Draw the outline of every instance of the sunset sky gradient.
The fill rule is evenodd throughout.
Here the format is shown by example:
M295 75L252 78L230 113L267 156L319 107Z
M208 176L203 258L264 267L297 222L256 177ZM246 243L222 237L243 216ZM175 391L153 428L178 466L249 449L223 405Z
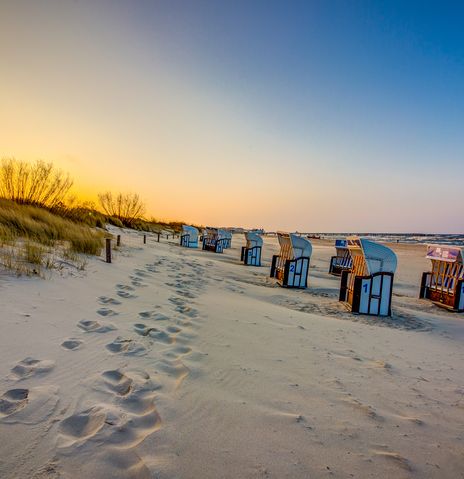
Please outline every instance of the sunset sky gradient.
M147 204L149 216L204 224L307 231L434 232L463 233L464 95L464 7L462 2L392 1L160 1L0 0L0 155L29 160L48 159L73 175L77 195L94 200L97 192L105 190L139 192Z

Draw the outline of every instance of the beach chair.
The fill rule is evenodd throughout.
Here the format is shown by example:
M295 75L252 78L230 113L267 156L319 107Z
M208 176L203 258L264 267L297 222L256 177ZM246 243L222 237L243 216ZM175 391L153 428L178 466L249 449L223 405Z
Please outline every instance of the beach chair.
M427 245L427 251L426 258L430 259L432 263L432 270L428 272L423 272L419 297L430 300L436 304L455 312L464 312L464 266L463 262L464 254L464 248L456 246L444 245Z
M348 248L346 239L336 239L335 244L336 251L336 255L331 257L329 270L329 274L337 276L341 276L342 270L350 270L352 266L352 259Z
M277 278L279 284L284 287L295 288L306 288L310 259L312 251L312 244L306 239L293 234L278 232L277 234L280 247L280 255L273 255L270 276Z
M363 238L353 237L347 237L347 244L352 260L352 266L350 270L343 270L341 276L341 282L339 300L345 302L348 308L354 313L379 316L391 316L391 300L394 275L397 265L397 259L395 253L389 248L380 244Z
M261 237L257 234L253 232L247 232L243 234L245 234L246 242L246 246L242 247L241 252L241 261L243 261L245 265L257 266L261 266L261 256L263 241Z
M218 229L218 233L223 241L223 249L227 249L231 247L232 235L232 233L226 230L222 229Z
M222 253L225 248L227 238L222 237L224 230L219 230L216 228L206 228L206 229L203 235L202 249L207 251L211 251L217 253Z
M184 225L182 227L182 233L180 237L180 245L184 247L194 248L198 248L198 241L199 233L198 229L192 226Z

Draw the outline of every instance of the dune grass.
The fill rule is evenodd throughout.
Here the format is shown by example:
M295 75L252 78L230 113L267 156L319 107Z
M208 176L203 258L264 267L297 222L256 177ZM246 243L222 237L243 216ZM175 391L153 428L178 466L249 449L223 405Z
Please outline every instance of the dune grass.
M78 254L99 255L103 246L104 233L90 227L85 224L79 224L51 213L45 209L28 205L20 205L10 200L0 199L0 246L2 250L1 261L4 267L23 273L28 271L22 266L29 265L51 267L52 263L50 257L55 255L56 251L60 251L64 257L74 257Z
M103 244L102 240L103 234L95 230L84 224L79 224L55 215L44 209L32 206L19 205L13 202L0 199L0 236L5 240L11 240L17 238L24 238L43 245L53 246L57 241L68 242L72 251L85 254L96 255L100 254Z

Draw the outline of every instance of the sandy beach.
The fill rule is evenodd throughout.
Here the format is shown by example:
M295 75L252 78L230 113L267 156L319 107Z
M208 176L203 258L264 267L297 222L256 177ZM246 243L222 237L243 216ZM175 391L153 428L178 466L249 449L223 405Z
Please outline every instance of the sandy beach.
M277 249L277 238L265 238L262 267L246 267L239 262L243 235L233 235L232 248L220 254L179 247L176 239L157 243L152 235L144 246L140 234L126 229L112 265L99 258L89 258L85 272L66 267L44 279L1 276L0 395L0 478L157 478L161 479L276 478L464 478L464 319L417 298L421 274L431 266L421 245L390 245L398 255L391 319L351 315L338 300L339 278L327 274L329 259L334 253L333 243L314 239L308 290L281 289L269 275L270 257Z

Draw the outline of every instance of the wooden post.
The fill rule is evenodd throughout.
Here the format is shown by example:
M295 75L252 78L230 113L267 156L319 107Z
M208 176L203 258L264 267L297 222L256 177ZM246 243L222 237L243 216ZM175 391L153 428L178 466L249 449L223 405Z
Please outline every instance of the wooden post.
M159 244L160 240L160 233L157 233L158 236L157 241Z
M121 235L117 235L117 246L119 247L121 243Z
M146 234L144 234L143 237L143 243L146 244Z
M112 262L111 251L111 238L106 238L106 261L107 263L111 263Z

